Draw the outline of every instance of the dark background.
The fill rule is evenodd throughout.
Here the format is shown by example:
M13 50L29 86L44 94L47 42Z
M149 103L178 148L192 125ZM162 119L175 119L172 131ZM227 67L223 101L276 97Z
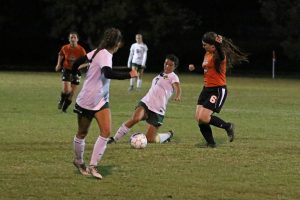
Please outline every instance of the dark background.
M266 75L271 74L272 64L272 51L276 51L276 72L282 76L292 76L299 75L299 51L300 47L298 30L300 26L299 17L300 5L299 1L286 0L283 8L281 0L275 1L245 0L238 3L234 0L187 1L179 0L175 2L166 0L139 1L135 0L112 0L108 1L100 0L56 1L48 0L16 1L18 0L1 1L0 20L1 47L0 62L0 70L18 70L53 71L56 64L58 52L63 44L68 43L68 32L77 31L80 37L79 43L89 51L97 46L102 33L105 28L114 26L122 31L124 38L124 46L114 56L114 66L126 66L130 46L135 40L135 34L139 32L144 35L144 41L149 47L147 66L147 71L157 71L161 70L164 58L167 53L175 53L180 59L179 72L187 71L186 66L190 63L201 65L204 53L201 43L201 36L208 31L214 31L230 39L245 52L249 53L249 63L244 63L230 70L231 74L254 75ZM292 25L284 21L293 21ZM289 17L285 12L290 13Z

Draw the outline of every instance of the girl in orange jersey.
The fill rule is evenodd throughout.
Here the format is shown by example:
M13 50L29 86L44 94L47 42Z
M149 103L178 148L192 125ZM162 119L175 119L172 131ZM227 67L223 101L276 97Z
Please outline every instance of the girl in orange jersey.
M75 60L81 57L86 55L86 52L84 48L78 44L78 39L79 41L78 34L75 32L71 32L69 35L69 44L63 46L60 51L58 55L57 66L56 64L55 70L58 71L62 69L62 81L63 85L60 100L58 104L58 109L62 109L63 112L66 112L67 108L71 104L73 95L74 95L78 85L79 85L80 81L80 75L79 71L72 71L72 67Z
M227 96L226 79L226 67L229 65L239 64L243 61L247 61L247 55L239 50L239 48L233 44L231 40L221 36L213 32L208 32L203 35L202 40L202 45L206 52L204 58L202 65L204 72L204 86L199 96L197 105L196 110L195 117L201 132L203 136L207 143L205 147L216 147L216 143L215 143L210 125L212 125L225 130L231 143L234 139L235 134L234 131L234 123L226 122L217 116L213 115L214 112L219 113L225 101ZM191 71L195 70L195 66L193 64L189 64L189 70Z

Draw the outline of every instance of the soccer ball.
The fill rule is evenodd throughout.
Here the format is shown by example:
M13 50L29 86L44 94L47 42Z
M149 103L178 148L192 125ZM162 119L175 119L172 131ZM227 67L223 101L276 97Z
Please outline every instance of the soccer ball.
M142 149L146 147L147 145L147 139L145 135L146 134L140 133L137 133L133 134L130 138L130 144L132 148L138 149Z

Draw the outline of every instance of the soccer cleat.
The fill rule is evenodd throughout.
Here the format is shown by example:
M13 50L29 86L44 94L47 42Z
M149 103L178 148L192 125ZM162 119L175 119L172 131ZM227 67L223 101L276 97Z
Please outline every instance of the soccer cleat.
M128 89L128 91L133 91L134 87L133 89L133 86L130 86Z
M205 144L197 144L196 146L199 148L216 148L217 147L215 143L207 143Z
M98 172L97 167L98 166L91 165L89 167L88 165L87 171L94 177L98 179L102 179L102 175Z
M162 143L166 143L171 142L172 136L173 138L174 132L171 130L167 131L170 133L170 137L166 140Z
M64 102L60 101L59 100L58 107L59 110L62 109L63 103Z
M78 170L82 175L86 176L90 175L87 170L85 163L80 164L78 163L77 163L74 159L73 164Z
M109 144L116 143L115 139L113 137L109 137L107 144L108 143Z
M229 141L230 142L232 142L234 139L235 135L234 131L235 129L235 125L232 123L230 123L230 127L226 130Z

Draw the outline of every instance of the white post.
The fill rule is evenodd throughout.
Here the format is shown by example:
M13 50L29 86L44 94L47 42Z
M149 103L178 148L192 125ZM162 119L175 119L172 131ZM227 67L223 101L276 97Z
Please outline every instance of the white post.
M272 79L275 79L275 65L276 59L275 50L273 50L272 55Z

